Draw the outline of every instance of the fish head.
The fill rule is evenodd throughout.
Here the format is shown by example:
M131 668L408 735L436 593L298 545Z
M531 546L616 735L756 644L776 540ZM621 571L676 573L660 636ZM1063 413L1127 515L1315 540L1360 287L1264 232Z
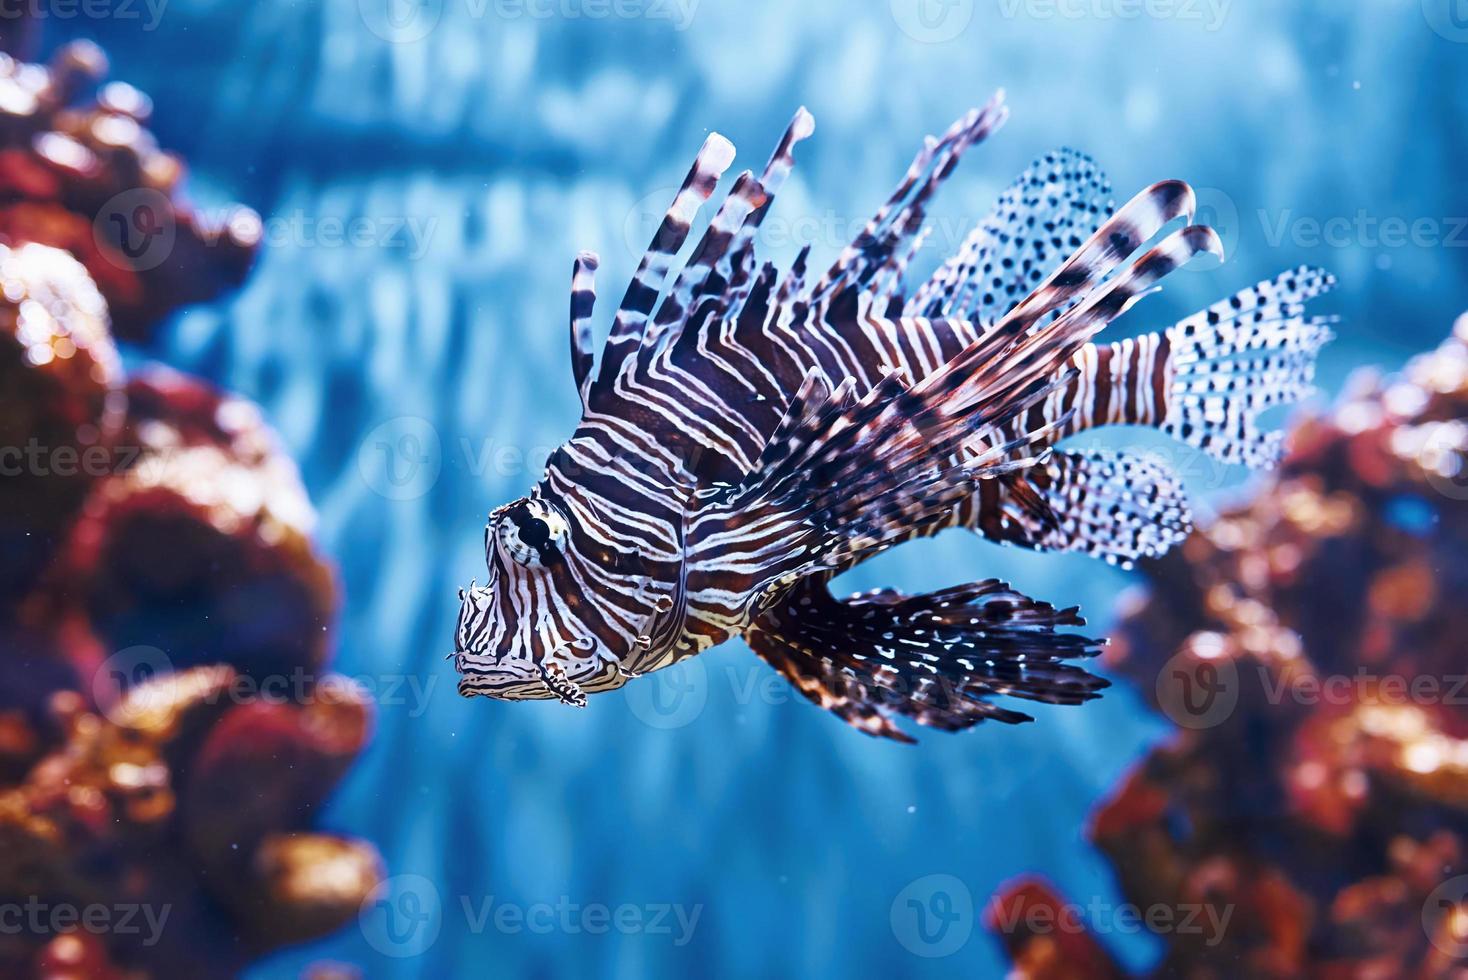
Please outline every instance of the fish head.
M618 615L638 615L635 593L605 567L605 555L596 553L575 525L564 502L539 492L494 510L486 527L485 542L489 579L483 587L473 584L460 592L461 606L455 633L455 663L461 675L459 690L463 696L486 696L504 700L558 699L582 707L586 692L617 688L627 679L620 666L632 642L628 631L618 632ZM623 596L614 611L607 608L609 595Z

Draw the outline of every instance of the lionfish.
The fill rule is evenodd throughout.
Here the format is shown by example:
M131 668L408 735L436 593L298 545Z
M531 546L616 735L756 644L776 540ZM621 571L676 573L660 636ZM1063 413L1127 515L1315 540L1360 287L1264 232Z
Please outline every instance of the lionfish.
M1305 396L1333 318L1305 315L1304 304L1334 285L1327 272L1304 266L1253 286L1161 331L1104 345L1091 339L1170 273L1204 252L1223 258L1218 234L1194 223L1195 194L1183 181L1160 181L1114 211L1108 182L1091 157L1065 148L1040 157L1003 192L996 207L927 281L908 289L906 269L924 242L927 205L966 151L993 133L1008 116L1001 93L925 144L895 192L824 274L807 276L808 245L784 276L756 257L756 235L815 120L801 108L760 176L742 172L675 276L676 257L736 152L723 136L708 136L621 301L598 365L590 349L596 255L582 252L574 262L570 308L571 363L583 417L529 495L492 511L485 532L488 584L461 591L455 657L463 696L557 700L574 705L738 636L812 701L868 734L911 742L897 715L943 731L1032 720L995 696L1067 705L1092 700L1107 683L1076 664L1104 644L1071 631L1085 620L991 579L918 596L884 590L837 599L827 587L835 575L897 544L961 526L992 540L1039 550L1084 552L1122 565L1164 553L1190 530L1189 507L1177 475L1156 459L1125 452L1063 449L1065 438L1102 425L1152 426L1225 462L1269 466L1282 454L1282 436L1257 424L1261 411Z

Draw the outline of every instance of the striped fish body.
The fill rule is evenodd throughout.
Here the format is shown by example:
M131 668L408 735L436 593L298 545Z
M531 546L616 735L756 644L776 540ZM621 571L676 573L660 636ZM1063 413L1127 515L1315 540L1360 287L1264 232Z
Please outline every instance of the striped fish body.
M1181 181L1162 181L1113 210L1108 183L1088 156L1062 149L1035 160L952 258L912 289L906 271L923 241L927 203L963 153L1000 126L1008 114L999 96L927 143L890 199L822 276L807 275L808 250L784 276L756 259L756 234L814 121L801 110L759 178L744 172L674 275L697 215L733 159L733 147L716 135L706 142L623 298L599 360L590 353L597 258L584 252L573 266L570 357L583 420L529 496L492 512L486 531L487 584L463 592L454 654L462 693L508 699L556 698L573 705L739 635L808 697L869 734L906 740L897 717L948 730L1029 717L997 702L1000 695L1053 703L1082 703L1106 685L1074 662L1097 652L1074 609L1057 609L990 580L918 597L888 591L836 600L826 586L838 572L905 541L957 526L1022 548L1081 551L1122 565L1166 551L1189 530L1189 508L1177 477L1159 462L1122 453L1066 451L1061 441L1093 426L1154 427L1222 460L1268 466L1280 452L1279 437L1258 427L1258 413L1307 394L1316 353L1331 336L1328 318L1305 315L1304 304L1331 287L1327 273L1302 267L1245 290L1176 325L1137 337L1099 344L1096 334L1196 254L1222 252L1212 230L1190 224L1194 195Z

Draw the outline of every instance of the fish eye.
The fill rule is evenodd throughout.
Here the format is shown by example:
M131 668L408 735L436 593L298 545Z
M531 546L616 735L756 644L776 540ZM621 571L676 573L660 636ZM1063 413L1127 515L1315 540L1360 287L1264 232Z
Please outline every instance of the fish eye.
M529 567L546 566L560 559L569 533L569 526L565 517L556 507L541 499L527 498L504 509L494 527L494 536L501 548L518 564Z

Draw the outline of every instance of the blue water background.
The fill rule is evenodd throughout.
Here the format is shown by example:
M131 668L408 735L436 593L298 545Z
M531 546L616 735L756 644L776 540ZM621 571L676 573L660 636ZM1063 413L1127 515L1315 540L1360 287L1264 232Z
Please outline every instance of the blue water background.
M826 262L899 178L923 138L1004 85L1015 114L1001 134L969 155L934 210L943 227L921 261L930 268L1032 156L1064 144L1094 153L1123 197L1164 176L1190 180L1231 249L1225 267L1181 274L1127 318L1131 329L1153 328L1293 263L1324 263L1340 276L1341 339L1322 359L1327 390L1359 363L1395 364L1441 337L1468 300L1465 162L1468 141L1468 35L1430 1L1175 3L1173 15L1121 17L1126 4L931 0L936 20L913 21L912 3L701 0L688 19L588 15L606 6L558 0L549 18L467 0L434 0L390 23L381 0L171 0L157 19L52 19L47 41L94 36L110 50L116 75L153 95L159 140L191 161L193 195L208 208L242 200L269 218L271 244L243 291L180 317L148 352L258 400L299 461L347 595L336 664L383 695L377 738L320 818L326 826L378 842L392 873L421 875L440 909L439 934L414 956L384 956L381 936L357 927L261 963L254 977L289 977L321 957L357 962L372 976L993 976L1003 968L997 944L978 926L952 956L936 958L892 912L904 888L930 874L952 875L978 904L1010 876L1039 872L1080 903L1120 901L1108 866L1081 836L1089 811L1165 729L1124 685L1087 709L1041 709L1037 725L952 736L927 733L917 749L870 740L792 695L738 642L706 655L639 702L626 691L594 698L588 710L459 700L448 662L457 587L482 574L484 513L533 484L533 458L566 437L577 417L564 328L571 259L579 248L602 253L602 332L658 209L710 128L728 135L757 169L799 103L819 121L772 219L769 254L783 263L808 239ZM1029 556L956 534L901 550L848 576L853 589L887 584L915 591L997 574L1048 600L1082 604L1103 631L1119 596L1139 579L1079 558ZM701 907L691 940L639 930L477 928L472 914L493 902ZM424 449L424 467L386 493L374 457L382 445ZM1238 493L1241 476L1195 464L1188 476L1206 502ZM1157 955L1152 941L1116 932L1103 938L1136 968ZM1406 244L1369 229L1388 217L1429 222ZM366 219L361 239L341 244L320 221ZM1312 241L1309 220L1345 219L1333 243ZM676 709L679 684L703 707ZM424 13L438 24L415 40Z

